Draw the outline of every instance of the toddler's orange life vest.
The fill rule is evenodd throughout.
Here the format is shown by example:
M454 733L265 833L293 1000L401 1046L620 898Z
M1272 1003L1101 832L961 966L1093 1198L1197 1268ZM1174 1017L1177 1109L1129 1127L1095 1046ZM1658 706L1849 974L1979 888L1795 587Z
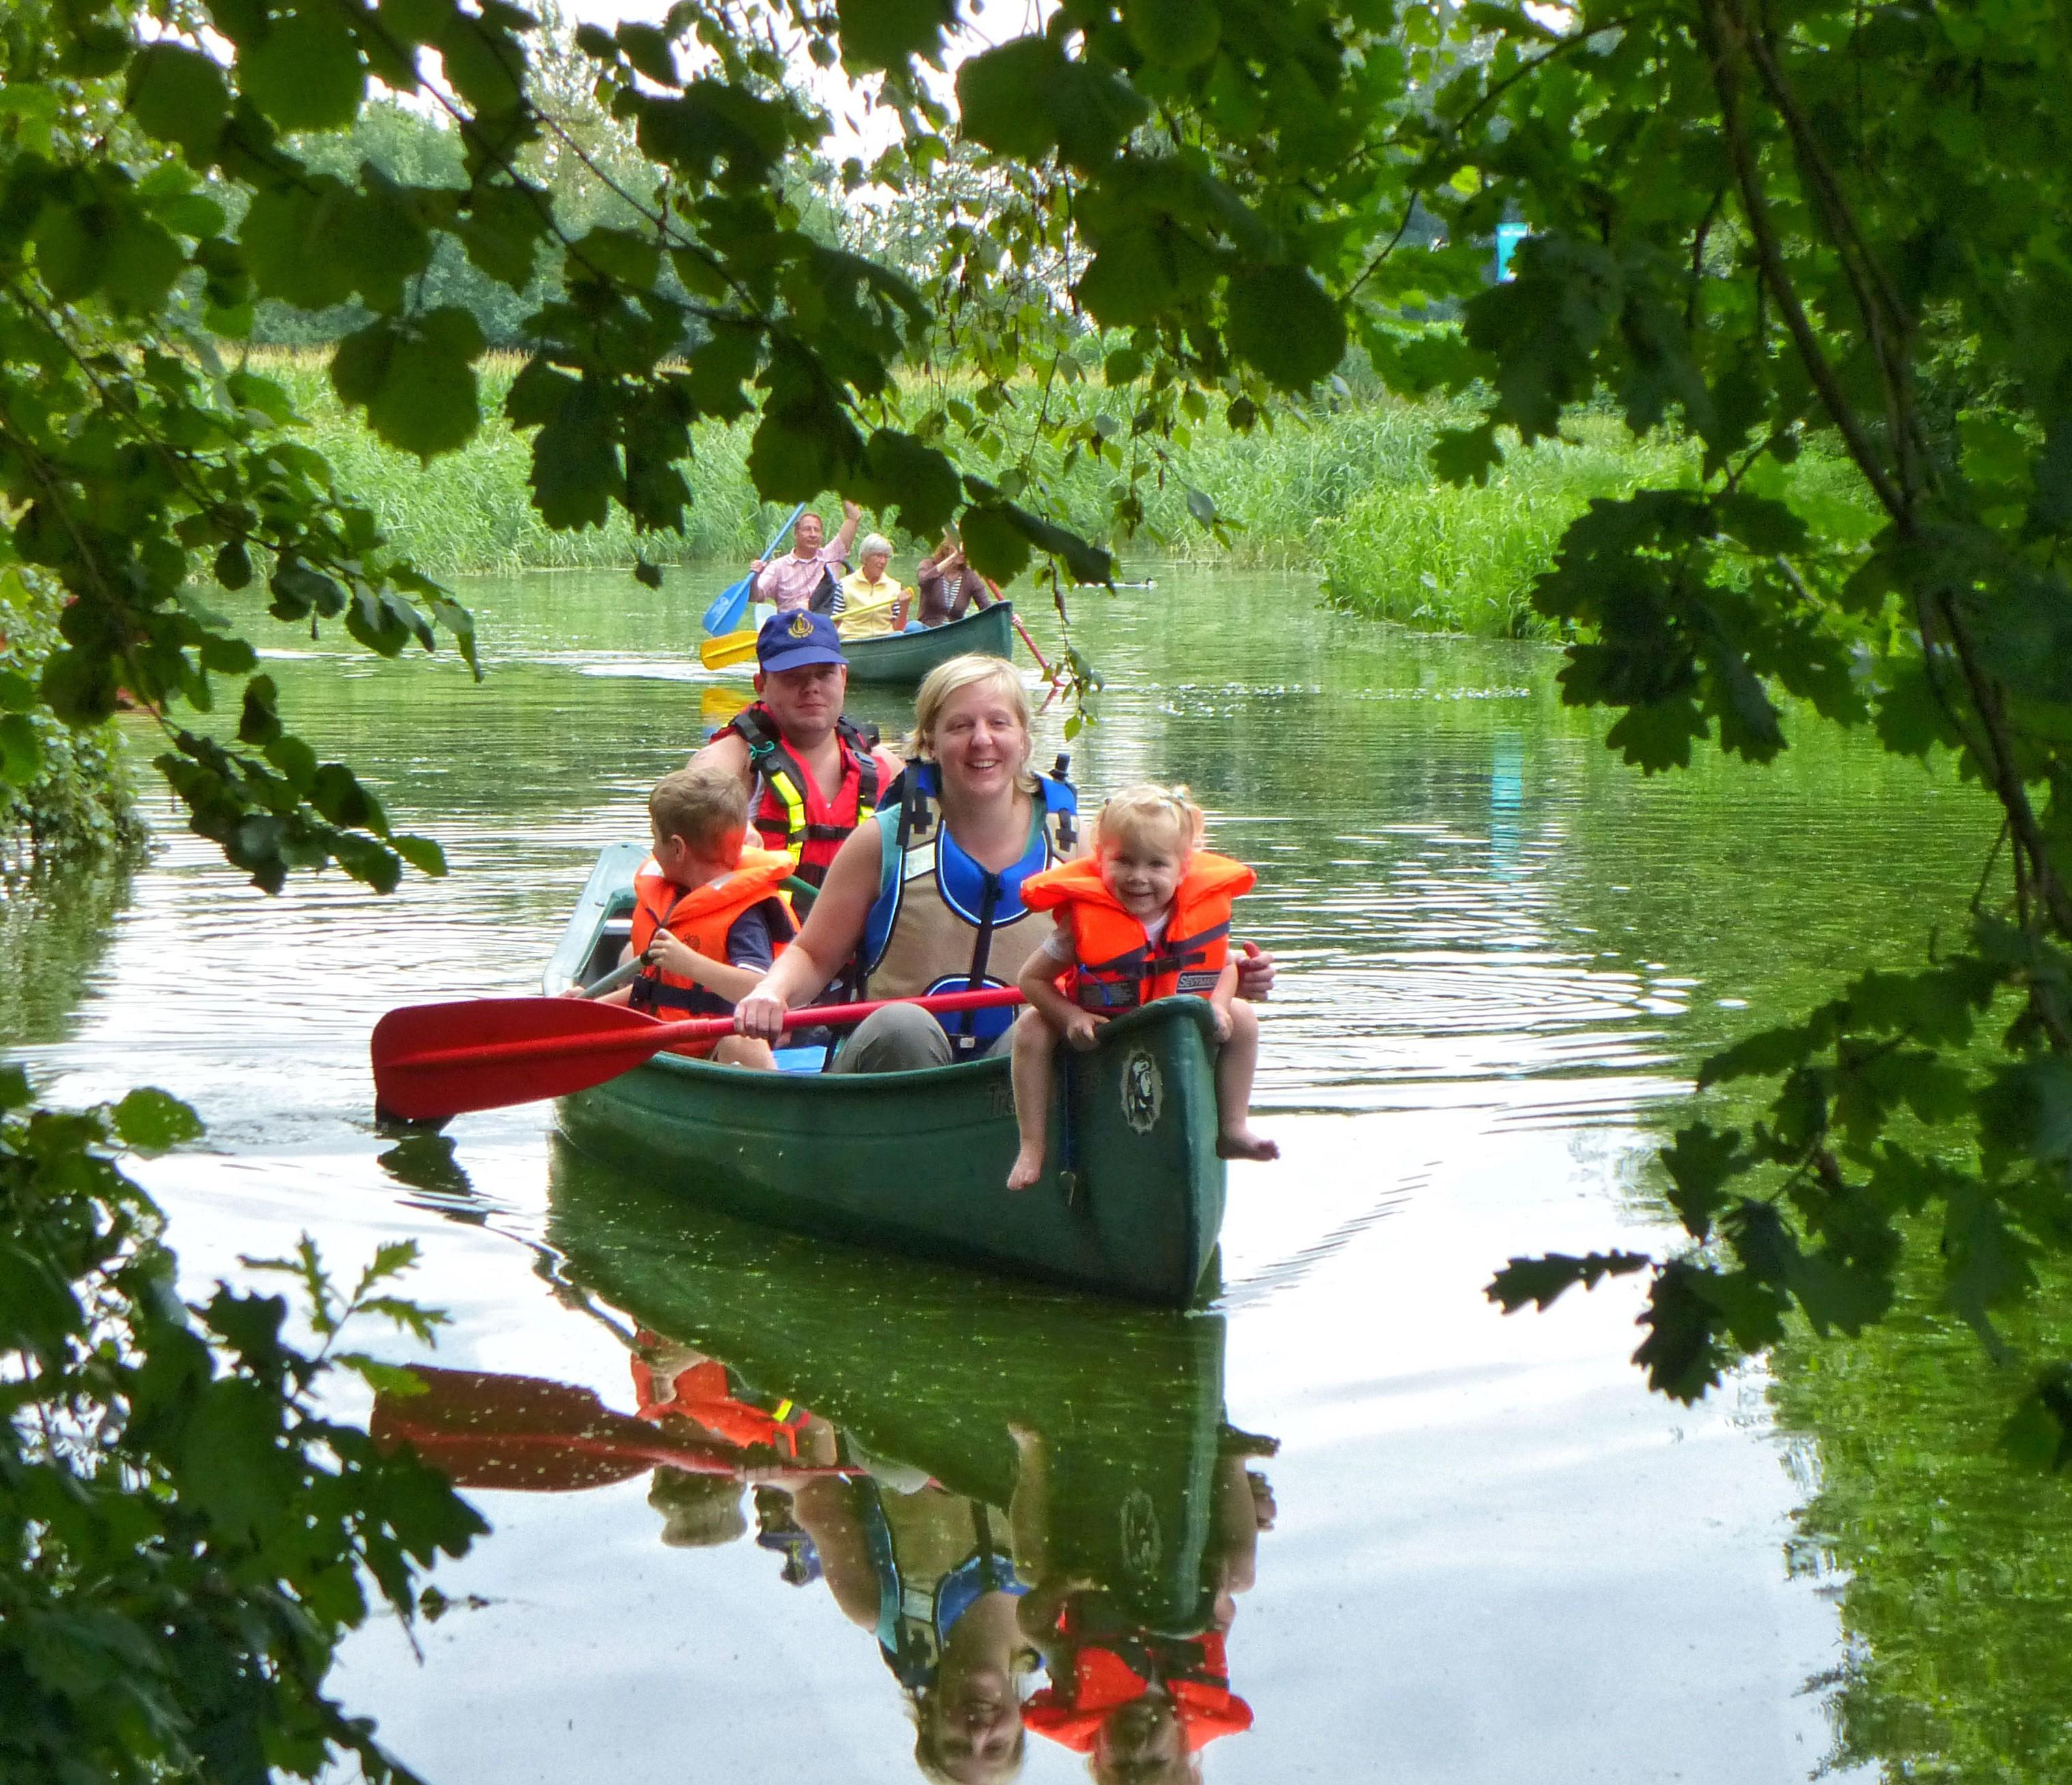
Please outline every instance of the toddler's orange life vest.
M1117 1637L1114 1647L1089 1640L1074 1649L1070 1672L1054 1686L1038 1691L1024 1708L1025 1726L1080 1753L1092 1753L1101 1727L1116 1709L1146 1697L1155 1678L1168 1694L1190 1754L1222 1736L1248 1730L1254 1720L1250 1705L1229 1689L1224 1636L1214 1631L1186 1639ZM1069 1613L1060 1623L1069 1634Z
M1101 881L1096 860L1084 856L1031 876L1022 885L1023 901L1033 909L1056 909L1059 923L1072 936L1078 965L1061 984L1082 1009L1115 1013L1176 993L1208 996L1226 963L1232 901L1255 884L1256 875L1248 867L1211 851L1196 851L1176 892L1165 931L1156 944Z
M791 856L780 851L746 848L736 868L720 880L688 889L664 877L651 856L635 877L635 904L629 943L635 957L645 952L659 928L665 929L697 952L717 962L726 961L726 936L735 921L756 905L775 898L789 928L784 934L772 934L773 950L782 949L797 930L788 897L779 888L795 871ZM732 1008L730 1003L679 976L650 966L632 983L631 1005L671 1020L686 1013L717 1013Z

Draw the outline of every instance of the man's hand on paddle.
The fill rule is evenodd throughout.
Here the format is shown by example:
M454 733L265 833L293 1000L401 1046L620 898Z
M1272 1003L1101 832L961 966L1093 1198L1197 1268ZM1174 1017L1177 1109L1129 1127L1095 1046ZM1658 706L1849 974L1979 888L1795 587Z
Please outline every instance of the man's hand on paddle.
M1248 940L1240 944L1242 953L1237 962L1238 973L1237 997L1250 1001L1260 1003L1268 999L1278 971L1273 955Z

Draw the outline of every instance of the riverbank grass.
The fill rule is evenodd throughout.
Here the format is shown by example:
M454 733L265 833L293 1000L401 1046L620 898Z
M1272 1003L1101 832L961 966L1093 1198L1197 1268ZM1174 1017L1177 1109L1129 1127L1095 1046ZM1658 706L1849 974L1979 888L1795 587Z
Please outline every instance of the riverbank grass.
M1119 496L1141 502L1145 527L1119 548L1123 575L1143 559L1313 572L1330 605L1422 630L1507 638L1552 638L1556 630L1529 605L1533 581L1551 565L1564 530L1593 499L1696 478L1696 446L1663 432L1636 441L1615 415L1582 409L1567 418L1562 439L1511 448L1484 487L1447 486L1433 474L1429 453L1441 433L1474 419L1470 405L1437 401L1409 404L1373 390L1308 409L1286 408L1245 434L1211 416L1171 446L1153 474L1133 478L1109 461L1079 455L1069 464L1042 445L1025 455L1032 483L1026 499L1088 537L1107 537ZM441 576L704 561L743 564L762 548L784 511L758 499L746 470L752 424L701 427L683 470L693 495L682 533L639 538L619 511L602 527L559 533L543 525L530 504L531 439L492 421L462 449L426 465L384 447L332 392L322 354L279 349L253 355L257 367L282 383L346 490L372 504L393 540L430 573ZM995 476L1029 433L1009 418L985 449L953 439L950 449ZM521 359L494 353L477 367L486 408L500 409ZM1836 499L1850 500L1848 467L1808 451L1792 477L1836 485ZM1079 386L1072 400L1125 420L1120 394ZM1222 537L1197 518L1206 495L1223 527ZM902 560L931 543L896 540Z

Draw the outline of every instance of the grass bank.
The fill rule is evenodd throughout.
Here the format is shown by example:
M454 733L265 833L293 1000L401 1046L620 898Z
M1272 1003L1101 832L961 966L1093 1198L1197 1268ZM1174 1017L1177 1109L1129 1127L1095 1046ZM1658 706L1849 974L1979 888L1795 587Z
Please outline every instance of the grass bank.
M1083 454L1070 462L1040 447L1028 466L1038 486L1030 498L1088 537L1109 536L1117 497L1133 491L1145 511L1144 530L1120 547L1124 574L1149 558L1314 571L1326 601L1350 611L1425 630L1514 637L1545 636L1550 629L1529 609L1528 593L1570 520L1594 498L1621 496L1646 481L1677 482L1693 470L1692 449L1663 437L1636 442L1613 415L1583 412L1572 418L1566 439L1513 452L1484 487L1453 488L1433 479L1427 454L1440 433L1470 418L1464 404L1404 403L1375 392L1305 414L1288 412L1245 435L1211 417L1163 461L1151 458L1134 478ZM620 513L602 528L557 534L540 523L529 503L530 439L495 426L430 467L384 448L332 395L319 353L282 350L255 356L288 390L345 486L372 503L393 537L433 574L631 565L639 549L655 561L744 560L760 550L784 511L758 500L746 470L750 426L700 429L686 472L693 497L683 535L639 541ZM1000 441L952 441L963 462L985 473L1021 454L1030 429L1009 416ZM486 402L500 405L520 363L516 355L489 355L479 369ZM1083 383L1050 400L1125 419L1111 392ZM1843 486L1852 478L1847 466L1807 454L1794 474ZM1206 494L1226 526L1227 547L1190 511L1190 492ZM920 543L896 540L903 560Z

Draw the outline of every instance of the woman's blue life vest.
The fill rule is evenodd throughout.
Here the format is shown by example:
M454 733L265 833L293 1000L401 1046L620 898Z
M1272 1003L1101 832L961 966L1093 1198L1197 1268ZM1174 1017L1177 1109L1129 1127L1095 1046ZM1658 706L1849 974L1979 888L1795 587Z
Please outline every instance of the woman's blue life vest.
M924 1691L934 1684L944 1648L956 1624L986 1592L1001 1591L1019 1597L1030 1589L1016 1577L1011 1557L994 1543L986 1510L976 1502L968 1502L973 1520L974 1550L930 1586L905 1579L899 1568L893 1533L885 1515L882 1492L877 1482L865 1475L854 1483L854 1504L880 1593L876 1630L882 1657L900 1684L911 1691Z
M1030 956L1054 929L1051 916L1030 909L1021 898L1021 884L1030 876L1073 857L1078 846L1076 791L1062 778L1039 775L1027 844L1020 860L996 875L964 852L942 823L938 766L931 762L910 762L902 778L897 804L889 802L874 815L882 843L879 892L867 916L859 957L869 999L912 997L945 991L1014 985ZM978 1055L1005 1032L1018 1013L1005 1007L960 1013L947 1025L960 1058Z

